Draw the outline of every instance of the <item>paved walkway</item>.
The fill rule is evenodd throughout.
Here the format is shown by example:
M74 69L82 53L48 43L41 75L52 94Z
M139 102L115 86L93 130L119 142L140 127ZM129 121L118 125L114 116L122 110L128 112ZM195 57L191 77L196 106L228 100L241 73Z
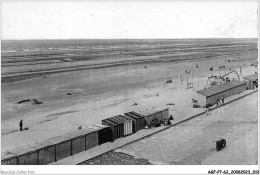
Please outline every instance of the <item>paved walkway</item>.
M149 137L128 145L111 152L123 153L136 158L144 159L155 165L199 165L203 164L214 165L256 165L257 157L257 132L258 126L257 107L258 93L253 94L217 109L210 112L208 116L204 115L201 115L193 119ZM215 145L218 138L224 138L227 143L226 147L221 151L216 151ZM102 160L108 153L93 159L95 160ZM104 164L108 164L113 161L113 158L103 161ZM92 163L92 159L87 161Z
M157 128L147 129L141 130L134 134L127 137L118 139L113 142L106 143L95 147L83 152L74 155L58 161L50 164L51 165L75 165L100 155L119 148L135 142L137 141L153 135L183 122L189 120L193 118L201 115L205 113L206 111L204 107L200 109L190 113L185 116L178 118L173 121L171 126L162 126ZM257 89L253 90L249 90L231 97L225 99L225 105L251 94L258 91L257 90ZM223 106L223 105L218 107L214 106L209 110L213 110L215 109Z

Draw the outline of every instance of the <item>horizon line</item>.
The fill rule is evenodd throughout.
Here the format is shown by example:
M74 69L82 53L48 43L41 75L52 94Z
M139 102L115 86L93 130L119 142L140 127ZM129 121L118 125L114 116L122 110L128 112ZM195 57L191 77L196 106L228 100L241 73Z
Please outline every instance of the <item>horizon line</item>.
M38 39L1 39L1 41L11 41L28 40L172 40L189 39L258 39L258 37L236 37L238 38L230 37L215 37L210 38L210 37L208 38L69 38L64 38L60 39L54 38Z

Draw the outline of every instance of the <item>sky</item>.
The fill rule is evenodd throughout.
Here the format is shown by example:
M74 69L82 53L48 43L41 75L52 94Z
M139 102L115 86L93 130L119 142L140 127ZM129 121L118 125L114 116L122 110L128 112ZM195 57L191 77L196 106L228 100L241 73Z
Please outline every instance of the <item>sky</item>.
M151 2L147 1L139 2L134 1L130 2L111 2L107 1L101 2L52 2L2 2L2 39L6 40L11 39L158 39L191 38L257 38L257 2L171 2L167 1L161 2L157 1Z

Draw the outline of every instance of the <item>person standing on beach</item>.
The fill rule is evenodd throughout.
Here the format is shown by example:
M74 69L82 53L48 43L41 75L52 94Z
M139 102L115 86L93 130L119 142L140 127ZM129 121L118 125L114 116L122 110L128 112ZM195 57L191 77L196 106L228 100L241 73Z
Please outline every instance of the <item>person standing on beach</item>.
M223 94L222 99L222 106L224 103L224 98L225 98Z
M207 107L206 112L206 116L210 115L209 114L209 109Z
M23 120L21 120L19 124L20 128L20 131L22 131L23 125Z
M220 105L220 101L221 100L217 99L216 104L218 107Z

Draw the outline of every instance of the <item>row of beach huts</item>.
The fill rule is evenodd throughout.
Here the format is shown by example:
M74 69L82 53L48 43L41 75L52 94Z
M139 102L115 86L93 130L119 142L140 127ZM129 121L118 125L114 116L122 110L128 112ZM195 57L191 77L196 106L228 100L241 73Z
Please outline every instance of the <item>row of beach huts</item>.
M52 163L76 154L105 143L108 142L112 142L117 139L122 138L135 133L143 129L147 126L150 127L152 123L156 118L159 122L163 123L164 120L169 120L169 111L168 107L163 109L154 109L137 112L132 111L124 114L115 116L102 120L102 124L97 124L90 126L59 136L40 142L32 144L22 147L18 148L2 153L1 157L2 161L2 165L44 165Z

